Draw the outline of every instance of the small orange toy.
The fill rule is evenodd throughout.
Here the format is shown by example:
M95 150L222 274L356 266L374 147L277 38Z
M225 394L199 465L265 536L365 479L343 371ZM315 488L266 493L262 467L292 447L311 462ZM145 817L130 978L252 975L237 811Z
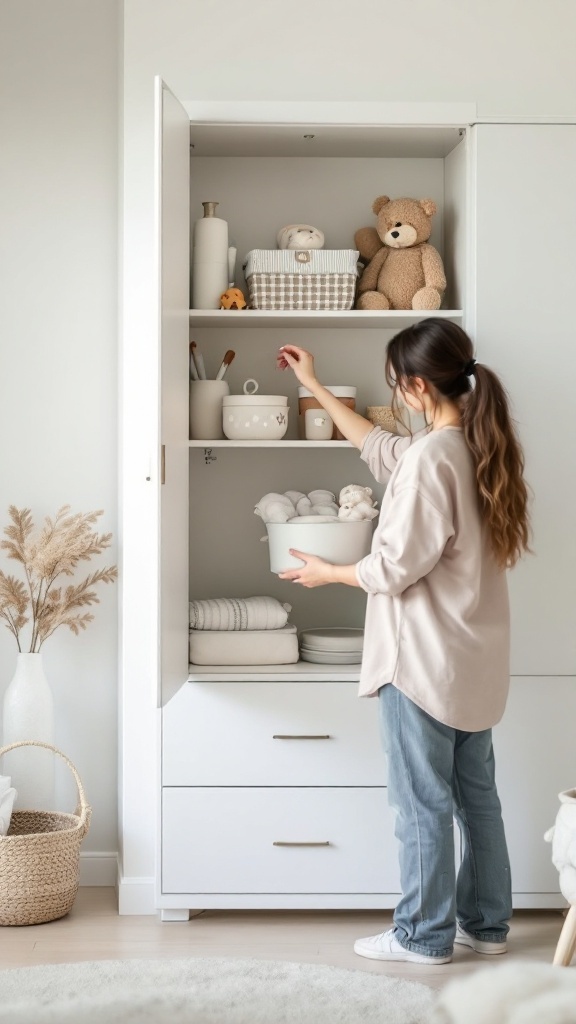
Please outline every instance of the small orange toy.
M228 288L220 297L220 309L243 309L247 307L247 304L244 296L241 290L236 288Z

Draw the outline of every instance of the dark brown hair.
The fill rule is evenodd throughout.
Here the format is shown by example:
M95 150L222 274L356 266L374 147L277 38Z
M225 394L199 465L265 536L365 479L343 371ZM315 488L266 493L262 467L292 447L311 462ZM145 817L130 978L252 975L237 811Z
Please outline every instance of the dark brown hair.
M451 321L436 317L430 317L398 333L388 344L386 359L386 378L394 393L393 404L397 407L397 388L410 392L415 378L423 378L439 396L455 402L460 409L463 432L475 466L481 513L487 526L495 559L502 568L511 567L529 547L528 489L523 476L524 457L510 413L508 395L498 376L485 365L474 362L473 343L463 329Z

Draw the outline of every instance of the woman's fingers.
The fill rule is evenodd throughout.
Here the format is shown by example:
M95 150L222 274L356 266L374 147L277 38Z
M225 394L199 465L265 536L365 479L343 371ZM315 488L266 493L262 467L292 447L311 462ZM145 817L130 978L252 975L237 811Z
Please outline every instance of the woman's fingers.
M303 355L311 355L306 350L298 346L291 344L286 344L281 347L280 350L281 353L286 353L297 359Z
M279 574L280 578L293 581L300 584L305 587L315 587L324 585L332 581L332 566L317 556L298 551L294 549L290 549L290 554L299 559L305 563L301 568L288 570Z
M314 366L314 359L311 353L306 350L293 345L285 345L280 348L277 357L277 364L280 369L284 369L288 366L293 369L295 374L302 384L306 384L307 381L312 381L315 375Z
M278 368L285 369L297 365L297 361L288 353L280 351L277 356L277 364Z
M287 570L277 575L282 579L298 581L305 566L295 569ZM308 554L297 551L291 548L288 553L306 563L310 557Z

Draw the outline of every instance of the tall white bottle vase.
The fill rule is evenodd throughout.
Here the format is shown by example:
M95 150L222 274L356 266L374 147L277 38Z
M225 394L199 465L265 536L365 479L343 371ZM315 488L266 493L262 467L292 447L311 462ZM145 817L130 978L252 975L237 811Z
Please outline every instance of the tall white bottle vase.
M214 215L218 202L203 202L204 216L195 222L193 230L192 281L192 307L200 309L218 309L220 305L220 296L228 287L228 225L226 221Z
M3 704L3 729L2 742L4 746L22 740L37 740L54 745L54 720L52 692L44 671L42 653L19 653L17 657L16 671L5 692ZM55 810L55 759L51 752L35 747L24 747L4 755L1 772L12 776L12 783L18 794L15 807L20 809Z

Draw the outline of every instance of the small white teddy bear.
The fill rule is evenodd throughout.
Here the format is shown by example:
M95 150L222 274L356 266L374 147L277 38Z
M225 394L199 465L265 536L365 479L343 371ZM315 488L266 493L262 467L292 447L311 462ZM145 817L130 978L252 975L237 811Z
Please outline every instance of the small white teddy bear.
M282 227L277 234L277 244L279 249L302 250L319 249L323 248L325 239L323 232L311 225L293 224Z
M338 514L339 519L351 521L370 520L376 517L378 513L376 508L377 502L373 502L372 497L372 489L369 487L363 487L360 485L353 484L345 486L340 492L339 497L340 508Z

